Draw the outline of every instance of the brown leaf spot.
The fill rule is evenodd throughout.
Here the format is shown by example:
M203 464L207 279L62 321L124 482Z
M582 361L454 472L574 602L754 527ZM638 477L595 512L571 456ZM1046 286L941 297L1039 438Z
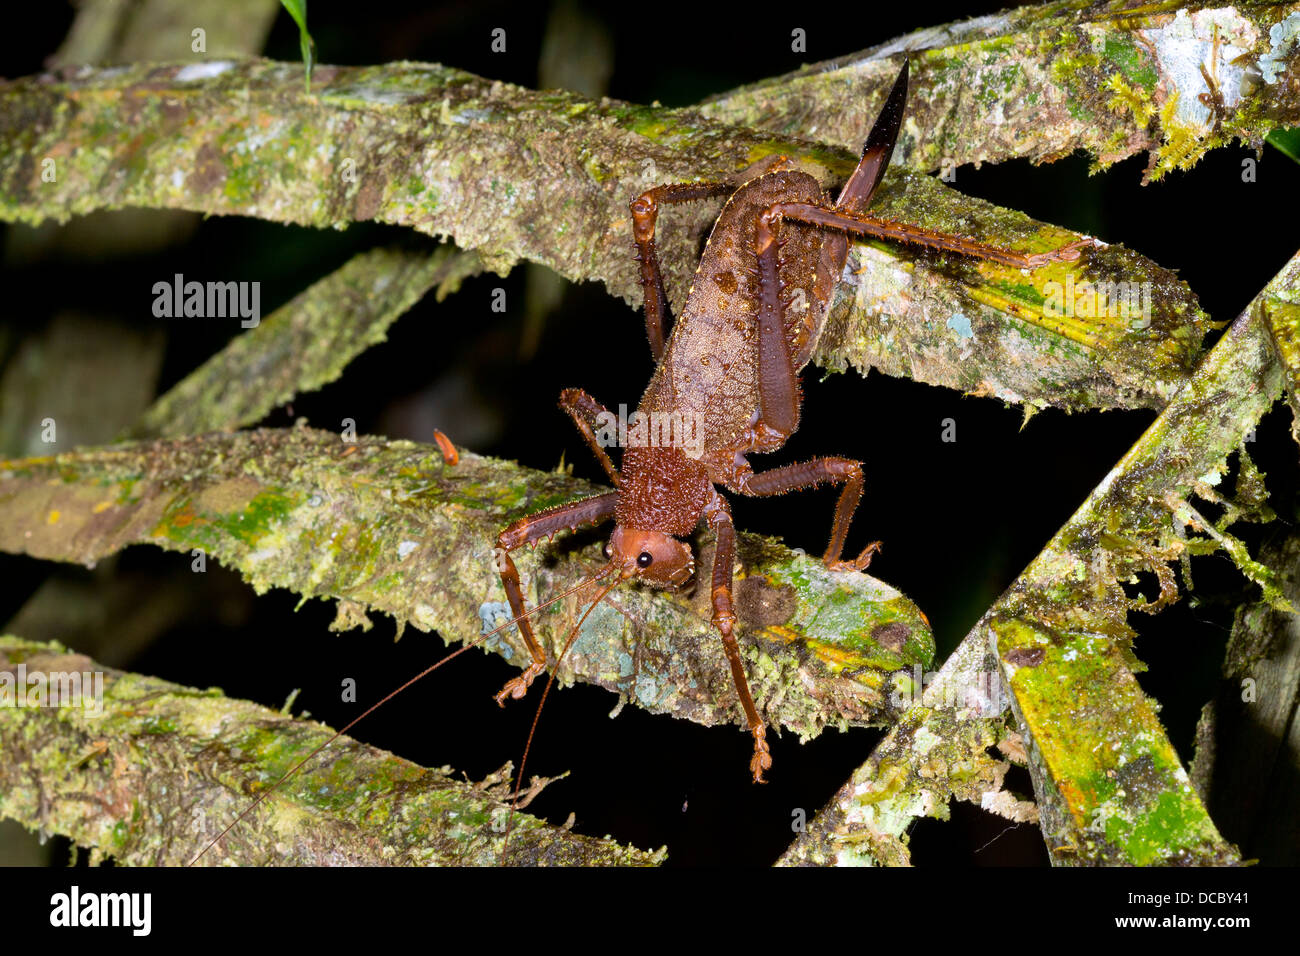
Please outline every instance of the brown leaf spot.
M225 161L220 149L210 142L201 146L196 155L194 172L188 181L193 195L199 196L220 189L224 184L226 177Z
M195 498L195 509L201 512L210 512L220 514L227 514L245 509L251 500L264 490L262 485L256 478L241 475L233 478L220 481L202 490ZM172 524L181 525L181 520L173 520ZM192 512L188 517L193 520L194 516Z
M357 221L367 221L375 218L381 206L382 194L382 187L376 180L380 177L368 176L356 195L353 211L354 217Z
M880 625L873 629L872 638L883 648L892 652L901 652L911 632L907 625L897 621L891 623Z
M747 625L757 627L769 627L783 625L792 617L796 608L796 602L793 588L786 586L777 587L761 576L748 576L736 582L734 595L737 617Z
M1013 648L1004 655L1004 660L1009 664L1020 667L1035 667L1042 663L1045 658L1045 650L1039 646L1035 648Z
M1028 761L1023 738L1019 733L1013 733L998 742L997 749L1009 760L1022 766L1027 765Z
M736 291L737 283L735 276L730 270L715 273L713 279L717 286L725 294L731 295Z

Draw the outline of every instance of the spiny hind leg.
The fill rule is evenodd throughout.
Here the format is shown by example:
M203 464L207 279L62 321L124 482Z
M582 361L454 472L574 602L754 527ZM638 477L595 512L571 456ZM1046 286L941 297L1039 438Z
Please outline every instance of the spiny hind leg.
M528 619L518 571L509 553L526 544L534 545L561 530L573 530L584 524L598 524L613 516L618 493L611 492L544 510L516 521L500 533L497 539L496 562L512 613L531 658L530 662L521 675L508 681L494 699L503 706L507 698L521 699L535 678L546 670L547 656L538 642Z
M996 262L1017 268L1034 269L1053 262L1078 260L1083 249L1095 245L1091 238L1072 241L1056 249L1039 253L1029 253L989 244L957 235L940 232L900 221L889 220L863 213L852 214L808 203L790 202L773 204L759 216L759 249L761 257L765 235L773 249L780 244L776 238L782 220L788 220L843 233L855 238L882 238L957 253L979 259Z
M758 379L759 407L753 428L753 447L777 446L798 428L801 398L786 333L784 291L780 273L781 226L786 219L856 237L879 237L936 248L1023 268L1035 268L1051 262L1077 260L1081 249L1092 244L1090 239L1078 240L1053 251L1030 254L864 214L850 214L812 204L791 202L774 204L757 216L754 251L758 262Z
M770 445L777 447L798 428L801 398L786 331L782 282L779 273L779 250L782 243L777 234L780 223L764 213L759 216L755 234L755 251L758 261L759 302L757 315L758 325L758 382L759 404L753 428L752 447L759 448Z
M867 568L874 554L880 550L880 541L869 543L854 561L840 560L849 528L864 488L864 474L861 462L837 457L827 457L784 466L760 473L751 473L738 482L736 489L743 494L761 497L774 496L794 491L814 488L822 484L837 484L843 486L836 505L831 537L823 559L826 566L833 571L862 571Z

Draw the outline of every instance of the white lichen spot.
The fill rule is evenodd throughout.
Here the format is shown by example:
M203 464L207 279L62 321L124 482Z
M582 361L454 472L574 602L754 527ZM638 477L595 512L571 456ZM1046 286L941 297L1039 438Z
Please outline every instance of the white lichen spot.
M882 319L908 314L912 298L911 292L914 281L912 274L890 253L870 247L859 247L856 251L857 261L851 259L846 268L848 277L860 273L855 290L855 305L858 310L877 315Z
M410 91L397 89L387 89L359 84L349 86L335 87L330 90L331 98L352 99L375 105L400 105L410 102L412 95Z
M174 78L176 82L189 82L212 78L218 76L234 67L234 61L221 60L187 65L181 68L176 74Z
M973 331L969 318L960 313L956 313L948 319L946 324L949 329L956 333L959 338L964 339L968 339L973 337Z
M1259 68L1265 82L1271 85L1276 85L1279 74L1283 71L1287 56L1300 38L1300 12L1293 12L1284 20L1272 26L1269 31L1270 51L1259 58Z
M451 122L459 126L470 126L479 122L486 122L493 118L493 111L476 107L468 107L452 115Z
M415 606L412 610L410 618L411 623L421 630L428 631L434 629L436 617L436 610L431 606L424 604L420 604Z
M256 129L248 131L244 138L235 144L235 151L240 154L256 153L266 143L280 143L284 137L276 127L267 129Z
M408 541L404 540L398 544L398 552L400 560L405 560L412 552L418 548L418 544L413 541Z
M913 739L913 752L919 755L925 755L940 742L940 738L926 727L921 727L915 733Z
M653 706L658 703L660 693L657 680L652 675L642 674L637 677L635 687L635 693L638 699L646 706Z
M1202 73L1203 67L1216 85L1225 109L1232 110L1240 102L1242 77L1247 65L1241 57L1255 48L1259 35L1255 24L1230 7L1200 10L1189 15L1186 9L1179 9L1173 20L1159 27L1138 32L1149 40L1156 51L1164 87L1178 95L1173 119L1178 123L1201 128L1205 133L1214 127L1214 111L1199 100L1199 95L1212 93Z
M505 602L484 602L480 607L478 612L484 633L494 629L509 621L511 617L510 606Z

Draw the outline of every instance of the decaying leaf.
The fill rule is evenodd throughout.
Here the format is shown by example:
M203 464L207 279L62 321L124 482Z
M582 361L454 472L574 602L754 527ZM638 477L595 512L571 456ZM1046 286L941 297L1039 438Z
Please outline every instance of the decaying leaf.
M336 628L364 625L367 612L379 610L421 631L435 630L446 640L470 641L510 619L492 548L498 531L516 517L597 490L584 482L466 453L451 467L437 446L377 439L343 440L336 434L299 427L117 445L101 450L0 463L0 550L88 565L133 543L147 543L188 553L195 549L239 571L259 593L275 586L340 602ZM934 643L922 613L898 591L867 575L833 574L817 560L755 536L741 535L737 610L754 693L770 722L810 738L825 727L886 721L894 711L890 675L929 663ZM602 603L593 611L559 673L562 684L581 679L607 688L645 709L707 723L743 722L704 587L687 596L628 587L619 594L620 611ZM586 538L576 548L560 546L523 555L519 561L534 605L562 592L602 565L599 545ZM535 626L553 658L594 590L587 588L535 614ZM528 656L515 627L487 640L484 647L517 662Z

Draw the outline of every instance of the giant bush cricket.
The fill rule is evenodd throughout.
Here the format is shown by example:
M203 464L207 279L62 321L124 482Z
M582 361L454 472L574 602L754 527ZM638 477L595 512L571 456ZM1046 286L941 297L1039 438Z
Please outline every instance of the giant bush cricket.
M887 166L900 129L909 86L906 60L865 143L860 162L833 202L814 177L778 155L724 181L668 184L648 190L630 204L643 293L646 330L656 368L638 410L698 424L692 441L627 445L617 468L596 433L611 413L580 389L565 389L560 400L615 487L613 491L543 510L511 524L497 536L497 565L513 618L441 660L346 724L331 741L403 689L493 634L517 624L532 660L495 695L498 703L521 698L550 664L529 623L529 614L593 583L601 588L570 633L556 661L558 666L591 610L618 585L631 579L656 588L680 589L694 577L695 561L688 539L703 521L717 539L709 577L713 625L719 631L754 747L748 768L755 784L773 764L763 722L752 697L736 639L732 590L735 532L726 498L719 491L762 498L829 484L841 487L824 561L830 570L853 573L864 571L880 543L869 544L852 560L842 558L849 527L865 485L862 462L829 456L755 472L745 455L778 451L799 425L801 398L797 375L806 364L847 257L849 238L884 238L1030 269L1052 262L1078 259L1084 239L1045 253L1029 254L870 215L866 211ZM605 549L608 564L573 587L530 609L526 608L519 574L509 553L526 544L535 546L559 532L612 519L616 526ZM680 319L672 320L656 252L655 225L659 205L729 196L708 238ZM526 746L514 789L517 798L528 753ZM274 785L242 812L237 823L274 789ZM318 750L296 765L276 785L300 769ZM538 716L554 678L553 671L538 706Z

